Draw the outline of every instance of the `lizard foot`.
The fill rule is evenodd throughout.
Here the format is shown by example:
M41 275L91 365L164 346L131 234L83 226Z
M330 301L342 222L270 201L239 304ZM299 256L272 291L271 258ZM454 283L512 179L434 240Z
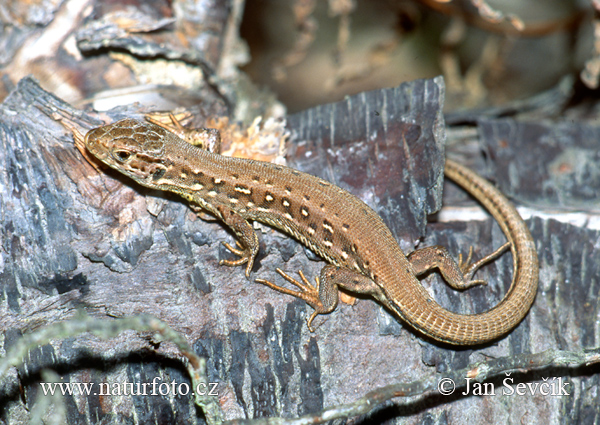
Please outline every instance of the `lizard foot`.
M286 280L300 289L300 291L296 291L282 287L264 279L257 279L254 281L265 285L279 292L290 295L303 300L313 307L315 310L307 321L308 328L311 332L315 332L312 326L311 327L312 322L322 309L323 305L319 297L319 288L320 282L318 277L315 277L316 285L312 285L307 279L301 270L298 273L300 276L302 282L298 281L285 273L281 269L277 268L276 271Z
M485 264L497 258L505 252L510 246L510 242L507 242L492 253L482 258L476 262L472 263L473 249L471 245L467 257L463 262L463 255L459 253L458 265L464 276L465 282L462 289L466 289L478 285L485 285L488 283L484 280L471 280L476 271Z
M240 249L235 248L225 241L221 243L231 252L236 255L240 257L240 258L236 260L231 260L223 259L218 263L221 265L225 265L231 267L242 265L248 263L245 274L248 278L253 265L254 260L254 256L250 250L246 249L236 240L236 244Z

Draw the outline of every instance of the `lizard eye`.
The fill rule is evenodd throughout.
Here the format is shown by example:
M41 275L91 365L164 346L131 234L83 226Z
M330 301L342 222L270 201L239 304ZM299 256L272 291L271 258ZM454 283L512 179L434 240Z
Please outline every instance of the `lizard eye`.
M130 158L131 154L130 152L123 150L117 150L116 152L115 150L115 155L116 159L122 162L125 162Z

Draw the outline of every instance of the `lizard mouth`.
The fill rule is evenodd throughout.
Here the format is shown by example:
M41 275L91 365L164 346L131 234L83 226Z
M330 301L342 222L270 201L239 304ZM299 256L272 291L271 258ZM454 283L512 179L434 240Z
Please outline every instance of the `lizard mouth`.
M99 142L100 138L96 134L97 128L86 133L84 140L84 144L89 152L97 158L102 161L106 159L108 155L107 149Z

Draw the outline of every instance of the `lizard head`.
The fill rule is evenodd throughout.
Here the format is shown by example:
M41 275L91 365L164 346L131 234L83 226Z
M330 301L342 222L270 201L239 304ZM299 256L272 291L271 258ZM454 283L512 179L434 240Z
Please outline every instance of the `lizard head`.
M165 137L174 137L173 135L160 127L149 123L137 121L133 119L124 119L115 123L93 129L86 134L84 141L86 147L89 152L105 164L146 186L155 187L153 183L158 180L164 175L168 168L164 158Z

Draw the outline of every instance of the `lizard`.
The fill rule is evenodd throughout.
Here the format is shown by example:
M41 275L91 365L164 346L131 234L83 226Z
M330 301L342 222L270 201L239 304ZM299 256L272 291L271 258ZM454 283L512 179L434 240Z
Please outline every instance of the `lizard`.
M226 248L238 257L234 260L222 259L219 264L230 266L246 265L245 274L249 278L259 247L258 237L250 222L258 221L292 236L327 262L312 285L300 270L300 282L278 268L277 272L299 290L293 290L264 279L255 279L259 283L307 302L314 310L307 322L310 331L315 316L335 311L338 303L339 288L372 297L403 321L424 335L438 341L455 345L474 345L496 340L510 331L525 317L533 302L537 291L539 268L535 244L525 223L515 208L495 186L474 172L454 161L446 159L444 174L464 189L487 209L499 224L508 241L496 251L471 264L472 248L466 260L454 261L445 247L433 246L417 249L408 256L404 254L388 227L374 210L347 191L321 178L281 165L244 158L227 157L219 154L220 142L218 131L209 129L186 129L171 115L173 126L136 120L130 118L89 130L84 139L85 148L98 160L146 187L177 193L200 210L210 213L231 229L237 238L235 247L223 242ZM460 314L449 311L437 303L421 283L417 277L436 268L452 288L463 289L487 282L473 279L474 273L484 264L498 257L509 248L512 254L514 271L511 286L502 300L490 310L477 314Z

